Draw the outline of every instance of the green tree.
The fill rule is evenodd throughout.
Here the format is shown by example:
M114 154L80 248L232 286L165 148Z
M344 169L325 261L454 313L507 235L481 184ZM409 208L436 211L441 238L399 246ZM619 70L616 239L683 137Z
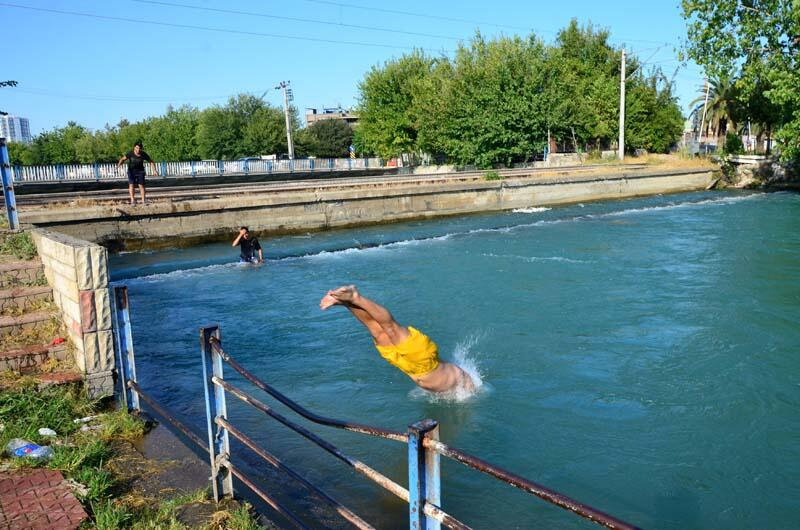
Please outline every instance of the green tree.
M439 73L450 74L449 79L444 79L441 90L440 118L437 123L427 122L428 136L436 139L433 145L439 145L450 160L458 164L474 164L485 168L497 164L510 165L515 162L529 160L533 154L542 150L546 141L546 129L544 113L539 95L544 89L544 46L538 39L504 38L487 41L478 33L469 46L459 46L452 68L439 68Z
M200 112L195 108L187 105L176 109L170 106L164 115L147 119L144 125L145 130L142 139L148 153L153 159L162 160L195 160L199 158L199 150L197 144L196 132L199 124Z
M682 132L684 120L675 96L672 92L672 83L665 79L659 70L647 76L641 72L630 80L626 95L626 132L625 136L626 150L645 149L650 152L666 153L671 149Z
M352 127L342 120L332 119L317 121L303 130L307 147L308 153L321 158L339 158L348 156L348 148L353 142L354 135Z
M698 93L698 97L689 104L694 107L692 112L702 116L705 108L705 123L706 129L711 131L717 138L717 145L721 148L728 131L736 132L737 127L736 123L742 114L740 95L734 79L729 74L722 74L708 78L708 98L706 103L706 88L702 87ZM707 135L707 131L701 131L701 134Z
M704 67L710 76L740 71L741 87L748 97L755 93L754 88L759 81L768 86L763 96L775 107L763 113L779 118L777 135L783 158L787 160L800 160L800 89L800 63L800 0L683 0L681 4L688 27L688 41L685 48L685 54ZM749 112L758 113L751 104Z
M381 67L373 67L359 85L360 95L358 108L360 136L366 150L377 153L384 158L389 158L418 150L417 139L417 128L415 122L415 101L421 93L418 84L430 74L434 61L419 50L412 53L386 63Z

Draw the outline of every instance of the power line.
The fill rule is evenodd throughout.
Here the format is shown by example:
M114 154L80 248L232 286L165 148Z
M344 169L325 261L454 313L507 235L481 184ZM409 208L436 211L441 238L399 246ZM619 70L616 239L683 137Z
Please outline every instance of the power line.
M428 37L458 41L465 40L464 38L451 36L391 29L345 23L338 23L315 19L310 19L269 14L256 12L217 8L206 7L175 3L152 0L130 0L137 3L174 7L202 11L250 16L297 22L320 24L340 27L378 31L407 35Z
M134 23L138 25L147 24L166 27L197 30L219 33L235 34L249 36L310 41L314 42L385 48L390 49L402 49L413 50L422 48L362 42L287 35L228 29L214 27L172 23L151 20L144 22L140 19L132 19L128 18L52 9L0 2L0 6L35 11L97 19ZM453 50L439 50L421 49L433 53L449 52Z
M422 13L389 9L345 3L331 0L305 0L308 2L326 5L370 11L429 19L471 24L520 30L532 32L555 34L562 30L537 30L536 28L494 23L488 23L481 21L434 15L427 13ZM650 40L646 39L629 39L622 37L612 37L613 40L621 41L638 42L658 44L670 44L663 41Z
M88 94L73 94L56 92L35 88L17 88L8 93L17 92L34 95L49 97L102 101L131 102L161 102L168 103L174 101L185 101L190 100L194 101L213 100L228 98L230 95L218 96L173 96L124 96L110 95Z
M314 3L357 9L368 11L380 12L384 13L424 18L446 21L473 24L521 30L530 31L531 27L525 27L481 22L473 20L433 15L425 13L419 13L389 9L373 7L369 7L326 0L305 0Z

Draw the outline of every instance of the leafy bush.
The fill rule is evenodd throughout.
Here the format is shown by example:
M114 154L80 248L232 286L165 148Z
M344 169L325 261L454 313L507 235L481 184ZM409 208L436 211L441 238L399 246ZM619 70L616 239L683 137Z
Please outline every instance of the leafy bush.
M501 179L505 178L496 171L489 171L484 175L484 179L488 181L499 180L503 180Z
M724 148L724 154L744 154L744 147L743 143L741 139L736 133L732 132L728 132L725 139Z

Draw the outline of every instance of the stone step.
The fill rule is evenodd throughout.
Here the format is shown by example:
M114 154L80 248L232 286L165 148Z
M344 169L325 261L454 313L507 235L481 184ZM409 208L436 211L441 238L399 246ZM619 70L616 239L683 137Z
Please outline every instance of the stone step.
M69 355L65 342L54 346L48 345L38 345L28 346L3 352L0 352L0 372L9 371L24 375L34 373L52 359L59 362L63 362L67 360Z
M49 302L53 301L52 290L49 286L36 286L32 287L16 287L8 289L0 289L0 313L11 311L26 311L42 302Z
M46 285L43 267L39 259L27 261L15 261L4 263L0 263L0 289L7 289L16 286Z
M34 330L48 326L53 318L59 318L60 314L57 310L46 310L27 313L19 316L0 316L0 333L4 334L8 333L11 334L20 333L27 330Z
M35 375L39 388L55 385L68 384L82 382L83 380L83 375L75 371L59 371L61 372L56 372L37 374Z

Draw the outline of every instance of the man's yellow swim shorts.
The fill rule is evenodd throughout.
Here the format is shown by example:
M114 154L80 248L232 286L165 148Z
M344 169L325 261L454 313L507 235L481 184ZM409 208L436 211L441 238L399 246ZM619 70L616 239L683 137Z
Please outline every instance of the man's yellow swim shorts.
M398 345L382 346L376 344L376 348L384 359L411 377L418 377L428 374L437 368L439 364L437 345L430 338L413 327L409 326L410 335Z

